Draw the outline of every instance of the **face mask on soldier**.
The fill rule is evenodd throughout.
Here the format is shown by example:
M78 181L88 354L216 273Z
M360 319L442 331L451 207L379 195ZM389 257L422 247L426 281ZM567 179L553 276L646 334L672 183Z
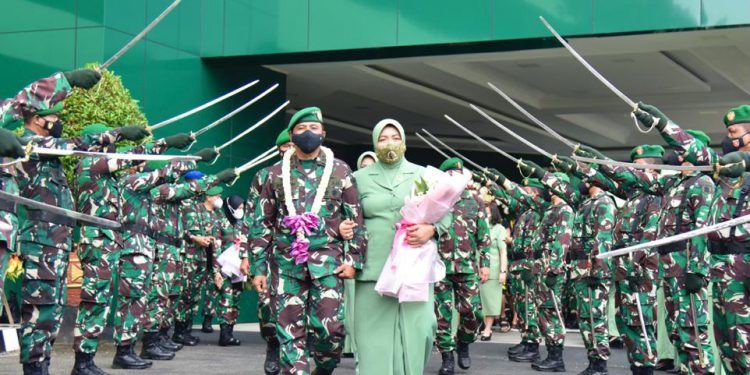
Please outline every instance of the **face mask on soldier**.
M212 204L215 209L221 209L223 206L223 200L219 198L213 200Z

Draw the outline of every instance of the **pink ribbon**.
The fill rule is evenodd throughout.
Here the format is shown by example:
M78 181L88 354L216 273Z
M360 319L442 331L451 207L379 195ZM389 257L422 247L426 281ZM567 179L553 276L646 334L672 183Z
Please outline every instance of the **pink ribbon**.
M286 227L290 229L291 233L296 236L291 245L291 254L295 260L295 264L301 264L307 262L309 255L309 249L310 241L304 236L309 236L313 230L318 230L320 223L320 219L316 214L307 212L299 215L289 216L284 217L283 222ZM298 235L300 233L304 234L302 236Z

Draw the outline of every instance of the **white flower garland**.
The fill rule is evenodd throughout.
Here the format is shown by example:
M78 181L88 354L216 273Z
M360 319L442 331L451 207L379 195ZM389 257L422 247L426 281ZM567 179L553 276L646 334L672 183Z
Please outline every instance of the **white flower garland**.
M333 169L334 161L333 151L326 147L321 147L321 150L326 160L322 177L316 191L316 193L310 213L317 215L323 203L323 198L329 184ZM291 157L296 153L293 147L285 152L282 163L282 176L283 190L288 216L296 216L297 212L292 198L291 179Z

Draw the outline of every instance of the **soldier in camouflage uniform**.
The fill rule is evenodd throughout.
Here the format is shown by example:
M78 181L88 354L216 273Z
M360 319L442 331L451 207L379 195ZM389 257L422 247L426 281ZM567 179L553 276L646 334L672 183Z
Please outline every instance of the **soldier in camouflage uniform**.
M724 369L730 374L750 374L750 227L745 224L709 234L712 289L714 305L713 310L714 332ZM711 209L711 224L750 214L750 202L747 197L750 192L750 175L747 171L750 164L750 143L745 142L750 122L750 106L745 105L732 109L725 114L724 119L728 134L734 145L739 151L723 156L719 162L722 166L713 205Z
M667 312L666 324L670 337L675 344L680 359L682 372L693 374L714 374L713 353L709 342L708 331L707 280L709 269L707 238L703 235L683 241L663 246L658 249L660 255ZM656 231L656 238L666 237L699 228L707 225L715 189L715 185L709 176L696 171L686 171L672 179L671 186L661 184L663 197L661 215L657 218L652 217L645 232ZM634 114L640 122L648 126L655 126L669 146L675 149L683 165L712 165L716 158L712 149L708 146L710 139L704 132L682 129L653 106L640 103Z
M74 349L76 353L76 360L73 373L78 374L96 373L97 368L92 361L97 350L98 340L104 329L109 312L109 302L112 296L111 292L112 270L122 244L122 234L118 231L84 224L81 228L81 239L78 252L83 272L83 280L81 290L81 299L74 329ZM88 157L81 159L76 168L79 212L119 222L120 197L115 172L132 167L134 160L112 159L100 157ZM131 149L131 153L161 153L169 147L185 147L190 141L190 136L184 133ZM103 124L94 124L83 128L82 135L96 134L112 130Z
M269 168L267 180L263 181L260 198L253 215L254 225L250 229L253 283L259 291L266 290L266 277L263 269L270 255L279 269L279 279L276 285L275 297L278 305L277 334L281 344L281 373L309 374L308 351L306 347L307 328L312 328L315 348L311 354L316 364L315 374L332 374L340 359L344 334L343 279L353 278L356 270L362 269L366 250L366 236L359 196L351 170L346 164L334 158L330 150L321 146L325 133L322 116L319 108L304 108L293 115L287 129L296 149L287 151L283 162ZM268 253L270 241L275 243L273 255ZM344 252L343 241L349 241L348 251ZM319 195L323 201L314 202ZM294 226L296 235L289 226Z
M579 375L608 375L607 362L610 353L607 320L607 311L608 295L611 284L611 279L609 262L596 258L597 255L609 251L613 243L612 236L615 217L615 203L599 186L598 180L589 179L584 182L588 188L588 195L578 204L573 223L573 240L570 248L571 274L575 289L579 315L579 324L583 340L588 352L589 367ZM524 161L519 167L524 174L542 178L542 182L556 195L569 201L574 202L574 193L570 186L550 173L544 173L542 168L532 162Z
M469 345L475 342L480 328L482 319L481 300L479 293L479 282L485 283L489 275L489 252L491 243L485 205L476 192L467 188L451 210L452 220L448 231L438 238L438 251L446 268L446 278L434 284L435 300L435 312L438 324L436 338L436 345L442 356L443 363L439 373L443 375L454 374L454 352L457 351L459 368L470 369ZM464 166L463 161L457 158L450 158L441 164L440 169L449 173L470 173ZM458 312L459 322L456 338L452 333L453 306Z

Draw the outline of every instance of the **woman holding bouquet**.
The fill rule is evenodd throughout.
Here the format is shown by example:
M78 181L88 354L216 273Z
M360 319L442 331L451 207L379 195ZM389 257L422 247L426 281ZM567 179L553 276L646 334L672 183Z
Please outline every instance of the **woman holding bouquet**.
M380 295L374 288L391 251L397 225L401 219L400 211L406 198L410 197L415 184L423 175L425 168L409 162L404 157L406 147L403 127L395 120L387 119L379 122L373 130L373 142L377 157L377 163L353 173L357 182L366 225L369 235L367 260L363 269L356 277L355 298L355 321L354 334L357 350L359 375L377 374L382 375L400 374L409 375L422 375L431 351L436 327L436 320L433 308L432 291L428 301L399 303L399 299ZM436 224L415 224L408 227L405 241L412 247L419 247L449 228L450 218L446 216Z

